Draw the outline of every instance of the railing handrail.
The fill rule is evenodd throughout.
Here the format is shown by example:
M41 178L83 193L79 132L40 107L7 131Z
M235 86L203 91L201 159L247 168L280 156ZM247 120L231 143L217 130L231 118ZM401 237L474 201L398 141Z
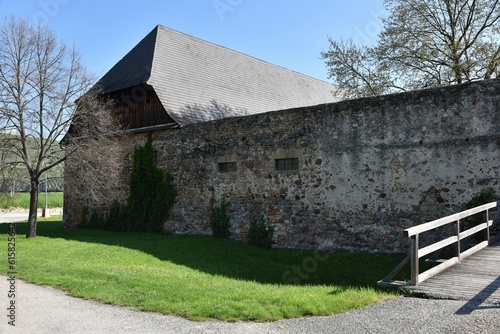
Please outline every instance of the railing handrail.
M399 286L404 285L404 282L390 281L409 261L411 264L411 285L415 286L427 279L446 269L483 248L489 245L490 237L489 228L493 222L489 219L488 210L495 207L500 207L500 201L496 201L441 218L422 224L404 230L404 236L411 238L410 254L385 278L377 283L380 285L393 286ZM447 260L440 264L424 272L419 273L419 259L436 251L456 243L456 248L457 256ZM455 235L436 242L423 248L419 247L419 235L423 233L448 224L455 223ZM481 231L486 229L486 240L463 252L461 250L460 241L465 238ZM480 224L465 231L460 231L460 220L481 212L486 212L485 222Z
M473 215L490 209L497 206L499 202L492 202L480 206L463 211L441 218L422 224L408 228L404 230L404 237L410 237L436 228L465 218Z

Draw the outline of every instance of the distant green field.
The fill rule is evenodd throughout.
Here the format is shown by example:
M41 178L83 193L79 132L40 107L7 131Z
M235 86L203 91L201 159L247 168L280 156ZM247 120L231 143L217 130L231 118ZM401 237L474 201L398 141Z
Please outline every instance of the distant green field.
M29 208L30 197L29 193L15 193L12 198L7 194L0 197L0 209L15 208ZM47 203L49 208L59 208L63 206L63 192L55 192L47 194ZM39 193L39 199L38 208L46 208L45 193Z
M14 168L4 171L5 174L0 175L6 180L17 180L26 182L29 188L29 175L25 165L21 163L22 159L11 152L4 150L2 145L0 145L0 157L2 157L2 161L0 163L11 164L16 163ZM40 186L46 178L62 177L64 172L64 162L44 173L40 178ZM36 157L39 155L39 146L34 138L28 137L28 144L29 156ZM64 156L62 151L56 144L54 153L51 150L51 157L50 162L58 160ZM0 142L8 142L17 136L3 133L0 133ZM14 191L25 191L18 189ZM3 197L1 193L0 197Z

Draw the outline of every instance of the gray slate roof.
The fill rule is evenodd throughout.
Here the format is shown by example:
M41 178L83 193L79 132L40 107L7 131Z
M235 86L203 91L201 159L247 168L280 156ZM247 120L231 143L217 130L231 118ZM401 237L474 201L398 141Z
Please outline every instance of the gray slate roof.
M337 100L332 92L336 89L333 85L235 51L179 32L162 26L158 25L106 74L98 82L107 93L144 84L152 86L170 117L181 125L206 121L226 117L246 115L333 102Z

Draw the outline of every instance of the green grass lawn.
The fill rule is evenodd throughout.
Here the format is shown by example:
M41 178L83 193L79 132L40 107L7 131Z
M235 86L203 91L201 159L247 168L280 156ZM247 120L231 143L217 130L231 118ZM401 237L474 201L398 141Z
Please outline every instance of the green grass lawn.
M35 283L53 286L68 291L71 295L144 310L179 315L195 320L218 319L232 321L248 320L257 321L267 321L313 315L330 315L364 307L368 305L395 297L396 292L378 289L375 283L395 267L403 257L398 255L364 254L343 252L321 253L306 250L260 249L235 241L202 236L169 236L141 233L121 233L105 231L73 229L62 229L60 221L39 221L38 228L38 238L27 240L24 236L26 227L24 223L17 224L16 256L17 260L17 277ZM7 224L0 224L0 258L7 259ZM6 260L0 266L0 273L5 274L8 270Z
M28 193L15 193L11 199L9 195L4 195L0 197L0 209L15 208L29 208L30 194ZM48 192L47 195L47 203L49 208L59 208L63 206L63 192ZM39 193L39 199L38 208L45 208L46 198L44 193Z

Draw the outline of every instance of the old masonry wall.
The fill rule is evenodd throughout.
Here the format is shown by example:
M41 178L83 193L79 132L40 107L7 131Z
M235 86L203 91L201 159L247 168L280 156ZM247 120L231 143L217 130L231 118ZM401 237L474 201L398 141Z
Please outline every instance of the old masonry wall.
M213 191L217 200L224 196L230 203L231 230L233 238L245 240L251 220L263 218L275 226L276 247L283 247L380 252L406 252L407 242L403 237L402 229L459 211L462 205L485 187L493 187L498 193L500 181L499 153L500 143L500 80L490 80L440 88L368 98L189 125L182 128L155 132L153 136L159 164L172 174L179 195L164 229L175 234L209 234L210 199ZM78 213L84 203L83 196L72 198L72 187L76 189L78 181L72 180L65 188L65 225L70 226L78 224ZM145 134L126 137L120 142L130 151L145 140ZM276 170L276 159L295 159L298 168L290 170Z

